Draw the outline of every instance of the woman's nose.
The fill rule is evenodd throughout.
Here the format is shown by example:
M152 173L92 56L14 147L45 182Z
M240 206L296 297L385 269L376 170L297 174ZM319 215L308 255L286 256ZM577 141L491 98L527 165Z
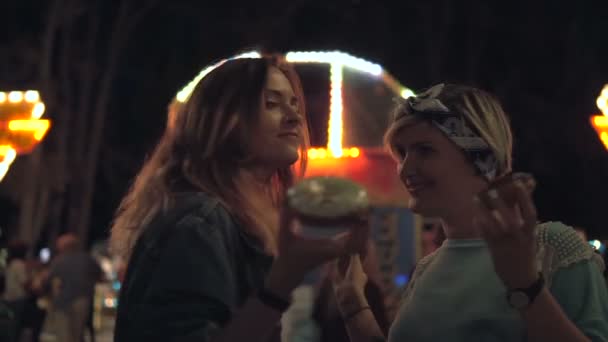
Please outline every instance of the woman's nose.
M303 119L297 107L292 105L287 105L285 109L285 112L286 122L291 125L297 125L301 124Z
M409 177L410 177L416 173L415 171L416 167L415 164L415 160L413 160L412 156L408 155L407 155L402 159L400 160L397 167L397 171L400 178L404 180Z

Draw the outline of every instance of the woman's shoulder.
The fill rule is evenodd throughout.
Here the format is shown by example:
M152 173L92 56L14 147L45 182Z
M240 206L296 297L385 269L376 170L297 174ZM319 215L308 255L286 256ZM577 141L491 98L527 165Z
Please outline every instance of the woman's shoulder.
M178 226L193 226L212 227L223 226L227 224L234 224L236 223L232 216L219 197L203 192L183 192L174 195L171 199L170 204L163 213L164 218L173 217Z
M598 263L599 267L603 269L604 265L601 259L588 242L583 240L573 227L557 221L550 221L539 224L536 231L537 241L539 251L542 255L543 259L548 259L549 255L553 265L553 269L565 267L586 260L592 260Z
M166 244L173 245L177 244L188 245L198 241L206 243L231 242L232 232L237 230L237 225L218 198L203 192L181 192L173 195L162 209L148 222L147 227L137 243L143 246L139 249L150 249L160 252Z
M539 243L554 248L559 255L560 259L575 254L586 254L593 253L593 248L585 241L579 235L574 228L558 221L547 221L549 222L540 223L537 228L537 238Z

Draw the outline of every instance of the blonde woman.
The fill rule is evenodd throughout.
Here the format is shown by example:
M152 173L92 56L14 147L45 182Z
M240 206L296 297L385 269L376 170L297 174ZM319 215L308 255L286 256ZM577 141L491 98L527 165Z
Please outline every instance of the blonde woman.
M602 278L603 262L573 229L558 222L538 224L534 204L531 197L532 180L524 178L508 181L498 192L490 183L511 172L512 135L508 120L498 100L488 92L464 86L440 84L417 96L404 101L397 107L392 123L386 134L386 143L399 164L398 172L411 197L409 206L414 212L430 217L440 217L447 239L440 248L420 261L405 291L400 309L388 335L388 341L608 341L608 293ZM335 282L336 294L352 341L384 340L361 290L366 280L358 256L352 256L347 266L339 268Z
M289 294L311 269L331 259L357 250L357 233L330 240L305 240L293 234L290 213L279 214L285 190L293 183L297 171L304 172L308 133L302 91L297 75L280 57L230 60L220 65L201 80L186 103L173 114L157 147L138 175L132 188L123 201L117 213L111 236L112 247L128 264L120 295L114 341L264 341L278 339L277 323L289 304ZM301 170L293 170L298 159Z

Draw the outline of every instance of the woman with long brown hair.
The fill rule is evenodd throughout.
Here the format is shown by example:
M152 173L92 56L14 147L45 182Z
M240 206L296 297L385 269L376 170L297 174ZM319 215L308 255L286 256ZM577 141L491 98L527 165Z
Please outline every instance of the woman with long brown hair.
M233 59L221 64L204 77L195 88L189 99L173 115L157 147L138 175L132 188L119 207L112 230L111 242L114 252L120 254L128 265L120 296L115 335L115 341L260 341L277 338L277 322L289 303L289 294L311 269L331 259L354 251L365 240L357 233L326 240L310 240L299 237L293 231L291 215L282 206L285 190L294 183L297 171L302 174L306 165L306 151L309 141L302 89L296 73L282 58L274 57Z

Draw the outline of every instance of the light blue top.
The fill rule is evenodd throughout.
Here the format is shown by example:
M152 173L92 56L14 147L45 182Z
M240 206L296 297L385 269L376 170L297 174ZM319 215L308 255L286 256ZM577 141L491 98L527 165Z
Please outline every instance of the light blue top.
M525 341L525 323L517 311L509 306L506 300L506 289L495 273L487 245L483 240L448 240L433 254L421 261L424 267L419 267L407 289L400 309L389 333L389 342L426 341ZM543 270L550 290L569 318L593 341L608 341L608 291L602 275L602 263L571 228L559 223L551 223L540 227L539 269Z

